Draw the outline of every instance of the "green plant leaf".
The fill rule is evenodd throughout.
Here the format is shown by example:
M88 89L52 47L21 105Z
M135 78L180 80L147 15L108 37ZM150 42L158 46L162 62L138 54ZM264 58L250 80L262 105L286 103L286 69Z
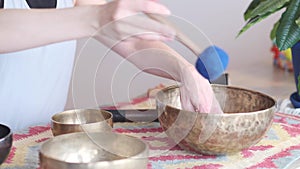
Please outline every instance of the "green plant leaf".
M266 0L253 0L250 4L247 9L244 13L244 19L245 21L249 19L250 17L249 18L250 13L254 10L252 9L255 9L259 4L260 3L264 1Z
M267 0L260 3L252 10L250 14L247 14L247 18L253 18L257 16L261 16L266 14L267 13L275 13L275 12L280 10L288 4L292 0Z
M282 51L292 47L296 42L300 40L300 29L295 23L288 28L289 30L288 34L286 35L277 35L280 34L284 34L278 30L277 31L276 37L276 41L275 41L278 48L281 52Z
M255 24L261 21L270 15L272 13L270 13L263 16L257 16L249 20L245 26L243 26L243 27L239 32L237 36L237 37L239 36L246 31Z
M278 20L274 25L271 31L270 35L270 39L273 41L275 41L276 37L276 33L280 22Z
M297 17L299 18L295 21L299 28L300 26L300 17Z
M293 46L300 38L300 29L296 23L295 20L299 17L300 11L299 4L300 6L300 0L291 0L291 1L286 10L282 15L279 21L280 22L276 32L276 44L279 49L280 50L284 50Z
M246 31L251 27L257 23L268 17L268 16L285 7L286 7L287 2L285 2L285 4L275 9L270 12L264 12L260 14L262 15L257 15L250 18L246 25L240 30L237 36L237 37L239 36ZM252 12L253 8L257 9L258 8L262 8L262 4L263 5L273 6L271 5L276 1L283 3L283 1L291 1L289 0L253 0L251 4L249 6L244 16L248 18ZM274 37L273 39L275 39Z

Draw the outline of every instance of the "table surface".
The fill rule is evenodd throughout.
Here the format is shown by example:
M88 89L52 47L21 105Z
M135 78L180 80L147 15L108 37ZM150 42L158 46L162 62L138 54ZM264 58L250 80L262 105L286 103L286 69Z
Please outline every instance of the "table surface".
M148 168L151 169L186 168L193 169L207 168L220 169L225 168L238 169L245 168L249 169L264 168L286 168L294 159L294 161L300 157L300 116L290 115L280 113L276 113L272 126L263 139L257 144L236 154L223 156L211 156L196 154L181 149L180 147L171 145L158 122L144 123L114 123L114 132L130 135L140 138L148 143L150 150L150 154ZM53 137L49 125L32 126L26 130L14 134L14 141L11 153L5 163L0 168L3 169L32 169L39 168L39 163L38 154L39 148L43 142Z

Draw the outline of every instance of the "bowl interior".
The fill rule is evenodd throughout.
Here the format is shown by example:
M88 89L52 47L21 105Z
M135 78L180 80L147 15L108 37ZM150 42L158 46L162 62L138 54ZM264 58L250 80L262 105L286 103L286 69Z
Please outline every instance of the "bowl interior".
M241 88L221 85L212 85L215 95L224 113L230 114L233 113L243 113L256 112L262 110L269 109L275 105L275 100L269 96L259 92L254 91ZM180 93L178 86L172 86L160 91L157 95L157 101L163 105L167 105L175 108L181 110Z
M237 87L227 86L217 85L213 85L213 89L217 99L225 114L226 113L244 113L255 112L268 109L272 107L276 104L275 100L271 97L265 94L255 91L241 88Z
M109 120L109 119L112 120L112 114L109 112L101 110L91 109L73 109L75 110L70 110L66 111L56 114L52 117L52 121L55 123L66 124L82 124L95 123L100 121Z
M11 131L9 127L4 125L0 124L0 140L6 137L11 134Z
M63 135L58 136L53 138L46 142L41 146L40 153L44 158L53 159L67 163L89 163L105 161L111 161L123 159L130 157L146 157L148 150L147 145L142 141L136 138L129 136L114 133L110 132L99 132L95 133L74 133Z

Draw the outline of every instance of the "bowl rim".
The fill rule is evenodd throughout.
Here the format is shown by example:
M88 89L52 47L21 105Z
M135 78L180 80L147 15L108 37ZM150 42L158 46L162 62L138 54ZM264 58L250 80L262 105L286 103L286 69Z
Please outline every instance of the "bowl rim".
M13 133L11 129L8 125L2 124L0 124L0 127L5 127L3 128L8 129L9 133L8 131L8 135L7 133L4 137L0 138L0 142L5 140L10 137L12 137Z
M106 110L98 109L68 109L70 110L66 110L55 114L51 117L51 123L53 123L61 125L73 126L84 125L88 125L95 124L101 122L103 122L109 120L113 120L113 114L110 112ZM54 121L54 117L65 113L73 111L78 111L76 110L80 111L85 110L83 111L90 110L94 110L98 111L102 113L107 113L110 117L106 119L104 118L103 120L95 122L85 123L73 124L75 123L66 123L55 120Z
M253 92L263 96L267 98L273 102L272 106L269 107L265 109L261 110L245 112L229 113L224 113L220 114L216 113L207 113L197 112L197 116L198 115L204 116L202 115L209 116L220 116L225 117L229 116L248 115L259 114L264 112L265 110L270 109L276 109L277 105L277 101L272 97L262 92L244 88L242 87L231 85L213 84L211 84L212 87L216 86L217 87L222 87L234 89L239 89L244 91ZM162 95L163 92L167 90L179 88L181 86L179 85L172 85L167 87L166 87L159 91L155 97L156 101L161 103L163 102L159 99L159 95ZM175 107L168 104L165 105L179 111L184 111L188 112L195 113L190 111L179 109ZM273 113L274 115L274 112Z
M128 159L132 159L139 156L140 154L147 153L147 158L148 160L149 152L149 147L147 143L143 140L133 136L124 134L117 133L111 132L92 132L88 134L96 133L100 134L101 133L114 134L119 135L123 137L128 137L132 139L134 139L141 142L144 146L144 149L140 152L139 153L132 156L119 159L115 160L107 161L103 161L87 162L83 162L79 163L75 162L71 162L63 161L59 159L50 157L50 156L42 152L42 149L45 144L51 141L60 137L67 137L71 135L80 135L84 134L84 133L88 135L86 132L79 132L75 133L70 133L62 135L61 135L51 138L43 143L39 149L39 156L40 160L42 157L41 157L42 155L44 159L45 158L55 161L67 164L79 165L92 164L108 163L115 162L120 162ZM139 159L138 157L137 159ZM144 157L143 158L144 160Z

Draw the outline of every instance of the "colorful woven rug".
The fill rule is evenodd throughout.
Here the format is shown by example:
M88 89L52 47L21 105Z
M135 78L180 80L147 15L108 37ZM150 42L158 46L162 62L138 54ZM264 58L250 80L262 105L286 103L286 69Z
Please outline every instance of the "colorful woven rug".
M276 113L273 124L269 131L259 143L251 147L233 155L219 156L209 156L191 153L183 150L177 146L171 146L166 136L162 133L163 131L159 124L154 122L150 123L114 123L114 132L126 134L141 138L149 144L150 150L148 169L228 169L267 169L274 168L285 169L294 161L300 157L300 118L299 116ZM39 146L46 140L52 137L52 135L49 124L44 126L34 126L25 131L14 134L14 141L11 153L5 163L0 166L1 169L34 169L39 168L39 161L38 154Z

